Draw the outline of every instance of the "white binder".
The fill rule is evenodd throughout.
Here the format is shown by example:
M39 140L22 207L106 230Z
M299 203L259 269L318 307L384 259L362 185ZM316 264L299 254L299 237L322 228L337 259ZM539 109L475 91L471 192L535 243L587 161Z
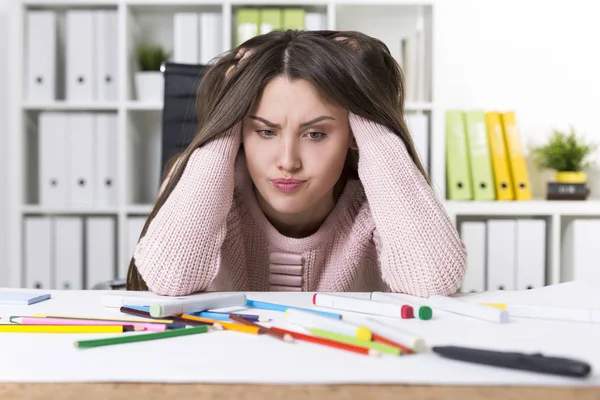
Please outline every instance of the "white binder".
M546 220L520 219L517 222L516 265L516 290L524 290L538 288L545 286L546 244Z
M421 112L414 113L408 113L405 117L407 125L417 152L426 171L429 171L429 121L427 115Z
M39 201L41 206L49 206L64 207L68 205L70 196L67 160L68 154L68 142L67 138L68 128L68 118L66 113L43 112L39 114L38 129L39 142L38 153L39 161L38 165L39 171Z
M24 256L25 278L25 284L27 288L52 289L52 277L53 273L52 268L52 221L50 217L26 217L24 220Z
M117 115L113 113L101 114L95 114L94 145L96 166L95 164L93 181L94 187L94 206L101 207L113 206L117 205L118 195L117 168L117 150L118 132Z
M81 103L91 102L96 99L95 92L96 85L95 78L96 65L95 54L95 25L96 19L93 11L89 10L71 10L66 10L66 100L70 102Z
M56 100L57 31L56 14L52 11L27 11L26 55L26 86L27 100L35 102L47 102Z
M461 293L480 292L485 291L486 277L485 275L486 271L486 223L482 221L465 221L460 225L461 233L461 238L467 249L467 269L460 290Z
M516 220L496 220L492 219L487 222L487 286L486 290L515 290L516 246Z
M174 13L174 33L173 37L174 41L173 56L173 61L179 63L198 64L200 57L199 52L199 33L200 33L198 24L199 20L197 13L187 12Z
M327 25L327 21L326 14L317 12L305 12L305 30L322 30L326 29Z
M95 90L97 100L102 101L116 101L118 97L118 25L117 14L116 10L96 10L95 38L95 42L97 72L95 76Z
M144 225L147 219L146 217L129 217L127 220L127 258L128 262L126 267L128 267L129 262L133 256L136 247ZM119 278L125 278L127 274L127 270L123 271L119 271Z
M575 280L586 281L594 284L600 282L600 246L597 241L600 236L600 220L590 219L576 219L566 224L563 241L561 267L561 282L566 282Z
M203 12L199 14L199 29L200 33L199 56L199 64L207 64L214 58L223 52L222 31L223 33L222 17L221 13L215 12Z
M56 289L63 290L69 289L74 290L79 290L83 289L83 221L81 217L57 217L54 221L54 228L53 232L55 281L54 286Z
M85 269L85 288L90 289L97 284L113 280L115 278L116 262L116 228L115 219L111 217L88 217L86 221L85 246L86 246Z
M68 120L68 136L69 145L68 168L70 195L70 207L92 208L94 201L94 184L93 180L94 176L93 169L95 163L94 137L94 116L90 113L70 113Z

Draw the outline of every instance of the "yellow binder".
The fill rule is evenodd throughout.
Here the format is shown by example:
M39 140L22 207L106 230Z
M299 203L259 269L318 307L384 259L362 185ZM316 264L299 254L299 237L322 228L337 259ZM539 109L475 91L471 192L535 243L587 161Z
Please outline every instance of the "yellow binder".
M486 112L485 117L488 136L493 169L496 191L496 196L497 200L514 200L514 195L512 182L508 162L508 158L505 146L504 136L500 116L498 112Z
M520 134L517 125L514 111L510 111L501 114L504 135L513 185L513 188L516 200L528 200L532 197L530 184L526 162L523 152Z

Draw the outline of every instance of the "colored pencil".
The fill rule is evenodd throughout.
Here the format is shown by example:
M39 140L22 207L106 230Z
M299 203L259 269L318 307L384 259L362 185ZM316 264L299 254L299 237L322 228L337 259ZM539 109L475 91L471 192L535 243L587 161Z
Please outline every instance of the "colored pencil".
M130 322L143 323L171 323L175 322L171 319L156 319L149 317L142 320L140 319L135 319L113 318L100 318L84 316L63 316L44 314L32 314L33 317L58 318L71 319L82 319L87 320L108 321Z
M216 325L220 325L223 329L228 330L246 333L255 334L259 334L259 328L254 327L235 323L231 323L213 320L186 314L182 314L181 316L184 320L197 321L207 323L211 323Z
M396 347L401 350L402 353L410 354L415 352L413 350L389 339L374 333L373 334L373 341L385 344L389 346Z
M125 326L92 326L78 325L74 326L68 325L23 325L16 324L12 325L0 325L0 332L9 333L120 333L134 331L140 331L144 328L134 327L129 325Z
M173 330L169 330L162 332L134 335L130 335L112 338L103 339L85 340L76 342L75 346L79 348L90 348L111 345L147 341L154 340L177 337L187 335L205 333L213 330L213 327L203 326Z
M317 310L296 307L265 302L258 301L247 299L246 302L246 306L249 307L261 309L274 311L285 312L289 309L295 309L316 314L327 317L335 319L342 319L342 315L334 313Z
M206 322L200 321L190 321L177 316L171 317L171 322L195 326L206 325L213 325L213 323ZM124 306L123 305L120 309L121 312L132 315L151 318L149 312L142 311L137 309Z
M309 342L326 346L357 353L365 355L375 356L379 356L382 354L377 350L353 345L329 339L304 334L297 332L290 331L279 328L273 327L270 329L283 333L288 334L295 339L301 340Z
M144 330L156 332L161 332L166 330L166 324L156 324L134 323L128 323L113 321L82 320L76 319L47 318L35 317L11 317L11 322L24 325L71 325L75 326L79 325L96 326L133 326L142 328Z
M293 342L294 340L292 336L286 333L282 333L272 330L271 329L257 324L251 321L247 320L242 317L234 315L231 315L230 318L235 321L248 326L257 327L260 332L264 333L286 342Z
M394 355L400 355L401 351L399 348L380 343L358 339L357 338L344 335L320 329L313 328L308 331L314 335L320 337L337 341L348 344L352 344L358 346L377 350L383 353Z
M266 317L257 315L246 314L236 313L204 311L195 312L188 313L186 314L191 315L220 321L232 322L232 320L228 317L233 314L240 316L248 320L255 322L268 322L270 319ZM139 306L125 305L124 307L137 310L144 311L148 313L150 312L150 306Z

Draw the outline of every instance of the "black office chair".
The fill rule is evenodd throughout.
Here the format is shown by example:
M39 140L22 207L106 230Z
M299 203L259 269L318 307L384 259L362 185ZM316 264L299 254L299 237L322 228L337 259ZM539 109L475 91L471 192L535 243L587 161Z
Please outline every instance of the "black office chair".
M188 147L196 133L197 126L196 101L196 90L207 69L207 65L182 64L166 62L160 67L164 77L164 94L162 118L162 137L161 170L156 178L161 181L166 166L173 157L182 152ZM101 283L93 286L92 290L116 290L125 289L126 283L125 278Z

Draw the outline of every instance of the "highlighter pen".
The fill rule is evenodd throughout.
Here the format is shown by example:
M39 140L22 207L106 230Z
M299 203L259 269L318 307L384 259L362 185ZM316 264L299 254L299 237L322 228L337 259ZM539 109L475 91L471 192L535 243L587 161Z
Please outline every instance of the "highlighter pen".
M545 356L541 354L527 354L516 352L503 352L453 346L435 346L431 348L433 352L443 357L462 361L474 363L543 373L574 377L585 377L589 375L591 371L591 366L586 362L571 359Z

